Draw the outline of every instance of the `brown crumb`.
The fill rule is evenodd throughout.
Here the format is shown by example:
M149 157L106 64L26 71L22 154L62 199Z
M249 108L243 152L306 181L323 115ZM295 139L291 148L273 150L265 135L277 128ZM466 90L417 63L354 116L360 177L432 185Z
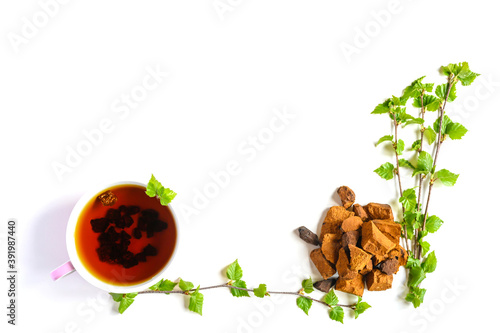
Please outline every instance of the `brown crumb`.
M102 204L104 206L113 206L117 201L117 197L109 190L105 192L100 194L97 198Z

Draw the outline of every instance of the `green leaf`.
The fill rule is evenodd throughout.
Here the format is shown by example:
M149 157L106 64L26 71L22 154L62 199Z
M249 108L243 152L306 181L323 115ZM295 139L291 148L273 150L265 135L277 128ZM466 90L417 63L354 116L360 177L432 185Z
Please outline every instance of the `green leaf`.
M422 269L419 264L418 266L414 266L410 268L408 282L408 286L411 287L416 287L425 279L426 275L423 269Z
M150 179L147 185L146 194L151 197L157 196L156 195L157 187L158 189L161 185L156 179L152 173L151 178L151 179Z
M412 163L405 159L401 159L403 158L399 159L399 165L400 167L404 167L414 170L415 168Z
M371 114L381 114L388 113L390 110L389 103L389 99L388 99L382 103L377 105L373 111L372 110Z
M194 287L193 283L180 279L179 284L180 289L183 291L188 291L194 288Z
M127 297L123 297L120 302L118 310L120 314L123 314L130 306L134 301L134 298Z
M267 289L266 284L260 284L258 288L254 288L253 290L256 297L264 298L264 295L265 297L267 293Z
M339 300L335 293L333 289L332 289L325 295L324 300L324 302L331 306L334 306L338 304Z
M446 134L448 125L452 124L453 123L448 116L444 115L442 122L441 131L441 133ZM434 123L433 126L434 131L438 134L439 130L440 118L438 117Z
M443 223L443 221L438 217L434 215L431 216L426 219L426 230L431 233L433 233L437 231Z
M355 318L356 319L357 319L359 315L366 311L367 309L371 307L368 303L364 302L358 302L356 305L354 312Z
M232 295L236 297L250 297L248 291L231 288L230 290ZM248 289L245 281L241 280L236 280L232 285L235 287Z
M437 264L437 259L435 255L435 251L432 251L423 262L422 265L422 269L423 269L425 273L431 273L435 271Z
M436 91L435 92L437 96L444 100L445 99L448 87L448 84L446 83L436 87ZM448 101L451 102L455 100L457 96L456 93L456 84L453 84L450 90L449 96L448 97Z
M314 291L312 279L311 277L302 281L302 287L305 293L312 293Z
M404 141L402 139L398 139L396 148L396 152L399 156L400 155L403 153L405 144L404 145Z
M419 307L423 301L425 295L426 289L415 287L411 288L410 287L410 291L405 298L405 300L412 303L414 307L415 308Z
M433 165L433 159L431 155L425 151L421 151L418 156L416 169L414 171L412 176L414 176L417 174L428 174L431 172Z
M331 310L330 308L329 315L330 319L337 321L343 324L344 312L344 310L339 306L334 306Z
M413 106L419 108L423 107L422 106L422 102L423 100L423 105L427 111L434 111L438 110L441 100L435 96L426 94L422 96L422 98L418 97L414 99Z
M306 315L308 315L308 312L312 305L312 300L308 298L300 296L300 297L297 298L296 303L299 308L303 310Z
M166 206L167 205L174 199L177 194L175 192L168 188L164 188L160 182L152 175L150 180L147 185L146 192L147 196L153 197L158 196L159 199L161 204Z
M375 172L382 178L388 180L392 179L394 175L394 165L388 162L384 164L383 164L378 168L375 170L373 171Z
M405 267L407 268L420 267L421 263L420 264L420 260L416 259L412 256L408 256L408 258L407 263Z
M178 194L169 188L166 188L162 187L158 190L158 195L160 199L160 203L165 206L168 205L176 196Z
M204 297L199 291L200 286L198 286L195 292L192 293L190 297L189 306L188 305L189 310L199 314L202 315L202 312Z
M471 71L468 71L468 72L458 76L459 79L463 86L469 86L480 74L475 73Z
M415 140L417 141L413 142L412 147L411 146L410 151L418 151L420 149L421 145L421 140Z
M130 298L135 298L138 294L138 292L132 292L134 293L129 293L125 294L125 297Z
M466 134L468 130L462 125L458 123L452 123L447 126L445 134L448 134L451 139L453 140L460 139Z
M424 131L424 135L427 140L428 144L430 145L435 142L436 136L436 132L430 127L426 127Z
M120 302L124 296L124 294L114 293L109 293L112 297L115 302Z
M242 278L243 274L241 266L239 264L237 258L233 263L228 266L226 273L227 278L231 280L239 280Z
M382 137L381 137L375 145L376 146L377 146L381 143L387 141L392 141L393 137L392 135L386 135Z
M440 180L445 186L451 186L455 185L459 175L453 173L446 169L441 169L435 173L435 178Z
M161 279L159 282L149 288L150 290L161 291L172 291L177 284L177 283L171 281L167 279Z
M430 244L428 242L424 241L421 239L418 241L422 248L422 255L424 255L424 257L427 252L428 252L430 248Z
M414 188L411 188L404 191L399 199L400 204L401 203L405 210L410 211L414 209L416 205L417 201L415 190Z
M406 120L403 126L404 127L411 124L423 124L424 122L425 121L421 118L415 118L411 117L414 119L410 119Z

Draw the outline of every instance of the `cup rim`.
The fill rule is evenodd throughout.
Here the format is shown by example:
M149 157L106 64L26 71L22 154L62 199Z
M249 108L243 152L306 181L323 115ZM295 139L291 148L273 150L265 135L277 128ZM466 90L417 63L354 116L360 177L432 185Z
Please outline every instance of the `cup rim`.
M119 181L103 186L96 186L82 195L74 207L68 220L66 231L66 245L70 260L77 272L88 282L96 287L109 292L122 293L135 292L146 288L160 281L161 277L173 260L177 252L179 240L179 219L171 203L167 206L172 214L176 228L176 242L171 256L163 268L155 275L150 279L146 281L132 285L122 286L113 285L105 282L99 279L90 273L82 263L77 253L75 239L74 235L77 222L80 215L83 209L90 199L108 188L121 185L137 185L147 187L144 183L133 181Z

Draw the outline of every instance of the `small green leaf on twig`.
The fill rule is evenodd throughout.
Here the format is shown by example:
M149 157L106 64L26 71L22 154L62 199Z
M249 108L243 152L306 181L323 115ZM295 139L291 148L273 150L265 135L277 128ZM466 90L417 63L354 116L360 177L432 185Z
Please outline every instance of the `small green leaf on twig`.
M299 308L303 310L306 315L308 315L308 312L312 305L312 300L308 298L300 296L300 297L297 298L296 303Z
M392 179L394 175L394 165L388 162L385 163L380 166L380 167L373 171L375 172L382 178L388 180Z
M202 312L204 297L199 291L200 287L199 285L196 290L190 295L189 305L188 306L189 310L199 314L202 315Z
M302 281L302 287L305 293L312 293L314 290L312 279L311 277Z
M267 295L270 295L267 293L267 289L266 284L260 284L258 288L254 288L253 291L255 296L258 297L263 298Z
M329 312L329 317L333 320L337 321L343 324L344 312L344 310L339 306L334 306Z

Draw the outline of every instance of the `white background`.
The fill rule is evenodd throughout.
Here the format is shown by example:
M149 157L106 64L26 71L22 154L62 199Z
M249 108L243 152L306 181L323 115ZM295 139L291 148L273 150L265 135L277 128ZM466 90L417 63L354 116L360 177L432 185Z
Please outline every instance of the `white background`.
M181 331L254 332L372 329L394 332L448 331L476 328L476 320L494 324L498 294L495 236L499 231L497 165L500 81L498 35L500 23L494 1L304 1L222 0L228 11L218 12L213 1L72 1L51 8L53 16L46 21L39 1L2 1L0 8L0 111L2 253L1 270L6 271L6 219L17 218L19 263L18 327L6 325L6 279L1 278L1 327L9 332L60 332ZM329 320L326 308L314 303L308 317L296 307L294 296L262 300L233 298L227 290L206 290L203 317L188 311L181 296L143 295L121 316L111 298L73 274L56 283L49 280L49 271L68 259L64 241L65 225L74 203L91 185L122 180L148 181L151 173L180 194L175 200L176 208L192 206L198 192L211 182L210 174L222 171L230 161L237 160L240 172L195 215L182 217L180 249L165 278L182 278L204 286L225 282L223 269L238 257L249 287L265 282L270 290L299 290L302 278L320 278L307 256L312 248L298 239L295 229L303 224L316 231L328 207L338 202L334 194L337 186L348 185L355 190L359 203L395 201L395 181L384 181L371 171L392 158L373 142L391 131L388 117L369 114L385 98L396 95L413 80L426 74L430 82L444 82L437 70L441 65L467 60L473 71L483 74L471 87L458 87L459 98L449 106L448 115L470 129L462 141L446 141L437 164L461 175L454 188L435 187L430 211L446 221L439 232L428 237L439 260L437 271L425 279L426 301L417 311L403 301L405 272L397 273L392 291L365 293L364 299L373 306L356 320L348 310L343 325ZM53 164L65 162L69 150L85 144L84 132L98 128L103 119L111 119L113 126L82 159L58 179ZM115 112L122 96L138 90L149 67L170 74L127 114ZM240 150L251 148L249 138L266 134L277 110L286 110L295 116L253 155ZM415 139L412 128L405 129L407 147ZM357 51L347 57L340 47L348 44ZM343 303L351 303L355 298L338 292ZM35 21L40 27L30 31L27 25ZM410 180L403 187L415 186Z

